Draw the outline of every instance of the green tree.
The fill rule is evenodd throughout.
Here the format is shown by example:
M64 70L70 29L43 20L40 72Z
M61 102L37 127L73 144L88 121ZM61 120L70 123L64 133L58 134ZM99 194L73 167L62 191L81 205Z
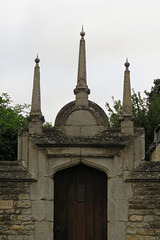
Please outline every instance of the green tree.
M120 122L119 120L121 116L122 112L122 105L120 100L115 100L113 96L112 99L113 105L113 109L107 101L106 103L106 107L108 111L110 124L111 127L116 128L120 127Z
M0 161L4 160L8 160L12 161L17 159L17 137L18 127L24 126L28 126L28 122L26 118L26 116L28 113L29 105L25 104L21 105L22 104L18 104L13 107L12 102L10 98L7 93L3 93L0 97Z
M145 134L146 150L153 141L154 137L154 130L160 122L160 79L156 79L153 83L154 84L152 87L150 92L144 91L145 95L146 96L142 98L140 92L136 93L133 89L132 92L132 97L131 95L132 103L132 108L134 120L134 123L135 127L143 127L145 130ZM116 127L120 127L120 121L119 121L122 111L122 107L121 102L120 100L116 101L112 97L113 103L113 108L110 107L109 103L106 103L107 111L108 109L110 123L111 127L115 128Z
M151 143L153 141L154 137L154 131L158 124L160 124L160 79L155 79L153 83L154 85L152 87L150 92L145 91L145 93L147 97L148 110L147 119L148 122L147 129L146 133L148 138L149 143Z
M146 125L146 120L148 109L147 104L147 100L146 98L142 98L140 92L136 93L133 88L132 91L133 92L131 96L132 104L132 108L134 119L135 128L136 127L145 127ZM109 115L110 124L112 128L120 127L120 120L122 112L122 105L120 100L114 100L114 97L112 97L113 104L113 108L112 109L109 103L106 103L106 107L108 111Z
M52 124L52 122L46 122L43 124L43 128L44 127L48 128L53 127Z

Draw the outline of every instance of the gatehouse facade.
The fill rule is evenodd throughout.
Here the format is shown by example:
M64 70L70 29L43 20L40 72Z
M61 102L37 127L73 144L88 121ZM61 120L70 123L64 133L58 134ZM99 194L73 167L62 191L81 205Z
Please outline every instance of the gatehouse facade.
M47 128L43 127L44 118L41 110L39 57L35 59L31 112L28 118L29 128L20 128L18 132L18 161L10 162L6 161L0 162L0 240L108 240L160 240L160 159L158 142L155 136L155 145L150 151L151 157L150 161L145 161L145 134L143 129L135 129L131 103L131 95L129 61L125 62L123 97L123 106L121 120L121 127L117 129L110 128L107 115L100 106L88 99L90 92L87 84L84 30L81 31L77 82L74 90L75 100L65 105L58 113L53 127Z

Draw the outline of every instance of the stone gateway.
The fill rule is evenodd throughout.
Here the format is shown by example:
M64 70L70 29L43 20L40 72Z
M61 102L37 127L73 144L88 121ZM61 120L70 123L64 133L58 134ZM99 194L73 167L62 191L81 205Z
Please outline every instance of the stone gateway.
M132 113L129 63L127 59L125 64L123 98L123 106L121 120L121 127L117 129L110 128L107 116L100 106L88 99L90 92L87 84L86 73L86 64L84 31L81 32L77 83L74 90L75 100L65 105L57 115L54 127L43 128L44 119L41 110L39 57L35 59L31 112L28 118L29 128L20 128L18 132L18 160L12 162L6 161L0 162L0 240L160 240L160 163L158 131L159 127L155 130L155 140L149 151L151 161L145 161L145 135L144 130L135 128Z

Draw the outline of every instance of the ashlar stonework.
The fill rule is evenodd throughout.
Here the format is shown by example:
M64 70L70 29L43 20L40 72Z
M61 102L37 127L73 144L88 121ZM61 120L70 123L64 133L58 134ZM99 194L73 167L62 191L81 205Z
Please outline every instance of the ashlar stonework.
M156 139L149 151L151 161L145 161L145 134L144 129L136 129L133 122L131 103L130 78L128 59L125 64L123 101L123 112L121 118L121 126L118 130L110 128L107 115L97 104L87 99L90 91L87 85L86 72L85 41L85 34L82 30L80 42L78 71L77 84L74 90L75 100L65 105L57 115L54 127L48 128L43 127L44 118L41 111L39 58L35 59L36 64L34 72L32 99L32 108L28 119L29 123L29 128L20 128L18 134L18 160L14 162L5 161L0 163L0 199L3 203L0 207L0 240L80 240L160 240L160 168L159 143Z

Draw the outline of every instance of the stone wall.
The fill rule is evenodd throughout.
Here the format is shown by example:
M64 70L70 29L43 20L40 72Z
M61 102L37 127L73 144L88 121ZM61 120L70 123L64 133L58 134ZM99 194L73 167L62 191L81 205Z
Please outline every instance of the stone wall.
M129 217L128 215L129 220L127 228L127 240L159 240L160 238L160 182L136 182L132 184L133 196L129 203Z
M29 197L29 183L21 182L1 182L0 185L0 198L4 200L1 202L1 208L5 208L0 210L0 240L6 239L7 240L29 240L33 239L34 231L34 222L31 217L31 203ZM12 205L13 203L13 207L12 209Z
M31 216L32 208L31 210L30 191L30 183L34 181L21 165L18 161L12 162L5 161L0 163L0 240L34 240L34 220Z
M22 181L21 182L11 181L0 181L0 186L0 240L34 240L35 229L34 220L31 215L31 203L29 194L30 188L30 183ZM129 210L127 228L127 233L126 240L160 240L160 182L152 182L132 182L132 191L133 195L129 203Z

